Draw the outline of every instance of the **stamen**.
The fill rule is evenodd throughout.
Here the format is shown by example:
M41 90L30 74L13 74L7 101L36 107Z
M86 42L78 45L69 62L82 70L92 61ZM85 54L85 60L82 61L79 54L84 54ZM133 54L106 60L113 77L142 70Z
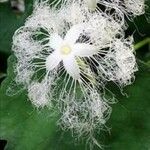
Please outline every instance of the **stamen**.
M72 50L70 46L69 45L65 45L61 47L61 54L66 55L70 54Z

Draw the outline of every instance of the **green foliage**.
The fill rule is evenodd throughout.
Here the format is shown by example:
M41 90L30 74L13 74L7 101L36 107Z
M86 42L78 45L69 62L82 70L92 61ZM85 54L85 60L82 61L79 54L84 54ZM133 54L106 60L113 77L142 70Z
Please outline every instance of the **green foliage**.
M106 145L110 146L110 150L149 150L150 148L150 117L149 119L150 112L150 108L149 110L150 104L150 69L140 65L139 72L137 73L135 82L131 86L127 87L125 91L123 92L127 93L128 97L119 95L117 97L120 101L115 105L113 106L113 110L112 115L110 119L110 123L111 131L110 135L106 136L107 140Z
M3 53L1 52L8 54L10 54L11 51L12 37L15 31L16 30L24 23L25 19L26 18L28 17L31 11L32 7L32 3L31 2L33 1L27 1L26 4L26 12L23 14L15 13L12 9L10 5L11 4L7 2L5 3L0 3L0 52Z

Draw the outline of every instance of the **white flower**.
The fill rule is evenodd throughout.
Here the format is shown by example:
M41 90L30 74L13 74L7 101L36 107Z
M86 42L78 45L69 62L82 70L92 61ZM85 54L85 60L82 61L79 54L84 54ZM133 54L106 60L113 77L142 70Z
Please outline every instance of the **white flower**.
M124 3L120 4L121 0L96 0L92 1L88 0L64 0L64 3L58 7L50 7L47 1L42 2L37 2L32 15L27 20L24 26L17 30L13 38L13 49L14 53L17 58L16 70L16 82L23 84L28 91L28 96L31 101L36 107L53 106L57 108L61 114L59 122L63 129L70 129L79 135L87 135L98 145L96 141L93 137L94 130L98 128L103 128L105 123L109 117L111 112L111 107L107 104L115 102L115 98L107 99L104 98L105 86L110 80L122 87L131 84L132 79L134 79L134 73L137 69L135 58L133 51L133 39L125 39L125 25L124 14L128 11L125 9L120 9L125 7ZM97 7L97 2L105 6L106 10L104 11ZM61 0L57 0L52 3L56 6L61 2Z
M124 19L124 15L128 16L129 17L133 16L137 16L141 15L145 13L145 0L123 0L125 1L119 0L84 0L80 1L82 0L77 0L78 3L82 4L84 3L89 9L90 10L99 12L96 10L100 10L102 11L100 7L97 5L99 4L105 7L107 9L105 9L109 15L109 13L110 13L115 16L115 15L119 17L115 17L116 21L123 21L125 24ZM63 0L66 2L64 3L69 3L69 4L77 2L73 0ZM113 9L113 14L112 12Z
M59 125L65 130L71 130L73 134L78 135L78 138L85 136L88 138L88 144L96 145L101 148L101 146L98 141L94 138L94 133L102 129L103 130L107 130L107 127L105 126L104 125L109 118L112 110L110 106L109 106L104 98L102 98L102 95L98 94L97 91L93 90L85 89L87 90L89 94L87 95L86 95L85 99L76 99L78 100L72 99L68 99L68 103L64 103L64 107L61 118L60 119L58 122Z
M138 70L135 57L134 52L134 48L132 44L133 42L133 38L131 37L127 39L125 39L123 43L119 40L114 43L115 49L116 49L115 56L117 66L116 69L116 78L115 80L120 83L121 86L125 86L131 84L134 80L134 73Z
M41 106L39 107L43 107L48 104L50 104L47 106L51 106L51 98L48 86L45 84L48 84L44 81L40 83L38 82L33 82L28 88L28 96L30 100L31 100L34 106L38 107ZM34 94L35 93L37 94Z
M51 35L50 40L50 47L54 49L54 52L47 57L46 62L46 67L48 71L52 70L57 67L62 60L64 67L69 75L73 77L73 79L78 80L80 79L80 69L77 63L76 58L77 57L89 57L97 53L98 53L98 51L93 45L85 43L79 43L75 42L79 39L80 34L84 32L83 31L85 27L85 25L81 24L77 24L79 25L75 25L68 31L67 31L66 35L63 40L59 35L55 33Z
M107 7L111 7L111 8L116 10L118 14L120 12L121 14L121 12L128 16L132 17L133 15L133 17L144 14L145 0L123 0L125 1L119 0L110 0L112 1L106 0L98 0L98 2L102 4L106 4Z
M125 6L129 12L134 13L132 14L139 16L137 15L141 15L145 13L145 0L125 0L124 4L125 2Z
M119 66L120 70L126 70L124 64L121 67L117 59L120 55L116 55L120 51L116 44L124 45L125 41L123 40L119 40L118 36L122 39L124 39L124 32L121 25L110 16L106 14L98 12L92 12L85 7L84 3L81 5L76 2L64 5L58 10L50 8L47 3L40 3L36 5L32 15L27 20L24 26L17 30L13 38L13 50L17 58L16 73L17 71L16 82L24 85L26 89L31 89L32 82L42 84L43 82L48 84L44 84L50 92L54 94L55 92L60 93L58 99L62 100L65 94L70 95L68 94L76 93L77 89L86 96L85 88L99 90L99 87L105 88L105 82L110 81L114 81L120 84L123 84L120 82L121 74L118 78L118 70L113 69ZM129 80L131 79L134 72L134 68L132 68L126 74ZM30 97L31 101L35 103L36 99L36 92L31 92ZM59 81L61 84L59 91L55 91ZM131 65L135 66L135 61L131 61ZM128 80L124 80L124 85L128 84ZM49 101L45 100L45 105L49 105ZM39 103L39 107L44 105ZM132 46L132 42L128 44ZM44 13L40 13L41 10ZM122 49L126 49L123 46ZM134 58L133 54L132 58Z

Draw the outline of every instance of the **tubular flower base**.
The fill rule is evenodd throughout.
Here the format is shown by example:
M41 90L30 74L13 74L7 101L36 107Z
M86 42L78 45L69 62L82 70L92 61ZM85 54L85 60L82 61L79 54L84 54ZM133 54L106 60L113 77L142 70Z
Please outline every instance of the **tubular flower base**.
M127 9L127 4L121 12L122 7L118 1L112 0L78 1L68 0L61 3L58 1L54 1L53 4L46 1L36 1L32 15L27 19L25 25L18 29L15 33L13 39L13 45L12 49L17 59L17 62L15 67L16 77L15 82L22 85L27 89L29 98L34 106L38 108L47 106L51 108L54 107L58 109L61 116L58 123L63 129L73 131L78 137L83 136L88 136L91 142L101 147L94 137L95 130L106 128L105 124L111 113L111 108L108 103L114 103L115 99L112 93L112 98L108 99L105 98L105 90L110 91L104 87L109 81L113 81L121 87L131 84L134 77L134 72L137 71L137 67L135 57L133 53L133 40L132 36L125 39L125 31L126 27L123 13L129 10L133 13L135 9ZM97 3L104 5L106 9L103 12L97 5ZM112 8L116 10L110 13L107 12ZM140 5L142 9L144 4L140 1ZM60 3L62 5L56 5ZM140 14L136 12L137 15Z

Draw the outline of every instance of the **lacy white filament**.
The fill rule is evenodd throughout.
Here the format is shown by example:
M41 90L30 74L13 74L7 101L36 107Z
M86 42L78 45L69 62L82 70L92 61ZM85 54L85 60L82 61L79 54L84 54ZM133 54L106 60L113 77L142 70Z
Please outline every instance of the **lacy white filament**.
M37 1L32 14L26 21L24 25L15 32L13 39L13 46L12 48L17 59L16 70L16 82L23 85L28 91L28 96L34 106L38 108L47 106L50 107L56 107L59 111L61 115L58 124L64 129L70 130L77 134L79 137L83 135L89 137L96 145L100 146L94 137L95 129L99 128L103 129L111 113L111 108L108 104L114 102L113 98L109 100L105 98L105 86L107 82L112 81L121 87L123 87L132 83L134 79L134 74L137 70L136 60L134 54L133 37L131 36L125 39L125 32L126 28L125 15L139 15L144 13L144 1L125 0L123 4L121 0L96 0L92 1L88 0L73 0L63 1L55 1L49 4L47 0L43 2ZM97 4L103 5L106 9L102 10Z

